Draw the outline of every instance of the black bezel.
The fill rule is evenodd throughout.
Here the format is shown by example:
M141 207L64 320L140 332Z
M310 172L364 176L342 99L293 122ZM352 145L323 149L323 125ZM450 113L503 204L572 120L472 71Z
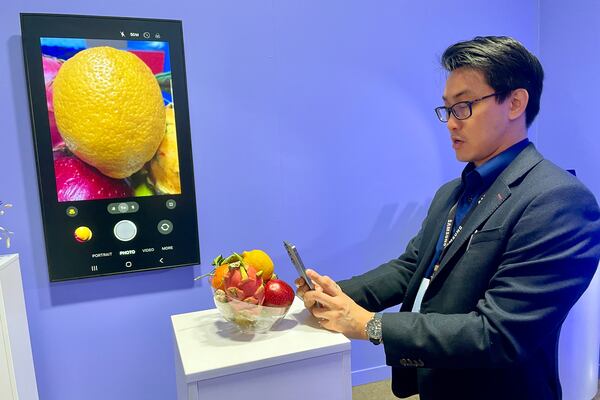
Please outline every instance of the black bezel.
M194 178L182 26L182 21L138 18L26 13L21 15L22 39L28 89L46 249L50 281L55 281L199 264L200 260ZM44 83L40 37L124 40L136 40L130 37L125 39L121 37L120 31L160 32L160 40L169 42L173 90L176 103L175 112L181 187L181 194L70 202L58 202ZM89 258L94 246L100 252L102 248L111 249L117 253L135 246L148 246L155 242L159 249L174 245L175 249L153 254L138 254L130 267L124 267L127 258L117 257L100 261L101 267ZM139 221L136 243L115 241L114 236L107 235L116 222L131 217ZM73 246L72 233L76 227L82 225L90 226L94 232L103 233L95 239L93 246L88 244ZM138 202L140 211L135 215L114 215L107 212L108 204L131 201ZM175 228L170 235L160 235L156 228L157 221L163 219L171 220ZM66 210L70 205L80 209L76 218L66 217ZM175 199L177 206L174 210L166 209L165 204L167 199ZM140 36L137 40L151 40Z

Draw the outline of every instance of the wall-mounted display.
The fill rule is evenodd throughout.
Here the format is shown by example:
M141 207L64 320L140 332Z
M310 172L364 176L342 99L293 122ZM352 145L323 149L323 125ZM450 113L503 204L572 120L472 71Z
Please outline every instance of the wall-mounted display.
M21 14L21 25L47 255L50 280L54 281L195 264L200 263L189 117L181 21L106 17L40 14Z

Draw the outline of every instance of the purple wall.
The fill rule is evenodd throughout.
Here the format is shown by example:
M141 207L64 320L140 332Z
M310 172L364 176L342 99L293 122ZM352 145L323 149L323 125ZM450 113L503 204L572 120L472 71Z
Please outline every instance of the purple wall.
M581 0L572 2L540 2L540 55L546 74L544 94L542 98L538 144L544 155L563 167L576 169L578 177L589 186L596 196L600 198L600 134L598 128L598 120L600 105L600 2L596 0Z
M92 2L5 1L0 18L0 81L2 113L0 199L16 205L0 222L15 232L13 251L20 252L33 351L40 395L43 400L98 399L171 399L175 394L172 340L169 315L214 307L207 283L193 283L193 276L209 271L210 258L233 249L263 248L273 256L279 274L290 283L295 276L280 244L284 238L296 242L306 263L337 279L356 274L399 254L418 227L436 187L457 175L462 167L454 159L445 126L437 121L432 109L439 104L445 78L437 59L448 44L477 35L498 34L513 35L538 54L540 18L537 1L459 2L450 7L446 1L383 1L372 7L370 2L346 1L248 1L161 2L154 0L124 2L116 0ZM49 284L47 274L19 31L19 11L151 17L182 19L184 27L201 244L204 263L197 267ZM552 148L549 133L539 134L549 154L566 149L559 161L577 168L593 187L592 150L596 137L591 127L594 107L588 104L586 114L572 114L589 127ZM353 382L357 384L389 376L381 348L354 341L352 357ZM549 72L546 110L557 100L563 81L550 75L564 66L558 62L545 67ZM542 24L542 54L552 64L561 55L544 46L544 39L562 32ZM557 125L543 109L541 127ZM558 6L542 8L542 16L559 14ZM591 94L588 79L575 82ZM584 28L575 19L566 30ZM584 76L597 77L589 66Z
M544 66L546 75L544 92L541 105L542 114L539 123L538 148L549 158L564 168L575 169L579 178L600 198L600 147L599 132L597 127L600 87L600 2L595 0L581 0L574 2L540 2L540 59Z

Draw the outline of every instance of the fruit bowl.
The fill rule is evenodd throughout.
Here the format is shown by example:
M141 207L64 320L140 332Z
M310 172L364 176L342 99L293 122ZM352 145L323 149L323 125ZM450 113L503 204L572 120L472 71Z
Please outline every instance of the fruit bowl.
M260 305L238 300L229 296L222 290L216 290L213 297L215 305L225 320L232 322L242 333L263 333L268 331L276 324L285 317L291 305L283 307L277 307Z
M215 268L209 273L195 278L195 280L210 276L210 282L213 289L213 299L216 307L220 312L224 319L232 323L241 331L245 333L259 333L268 331L278 322L284 318L295 298L295 294L293 288L285 282L277 278L273 271L273 264L271 259L264 251L256 249L255 250L242 252L242 256L235 252L225 258L221 255L217 256L212 263Z

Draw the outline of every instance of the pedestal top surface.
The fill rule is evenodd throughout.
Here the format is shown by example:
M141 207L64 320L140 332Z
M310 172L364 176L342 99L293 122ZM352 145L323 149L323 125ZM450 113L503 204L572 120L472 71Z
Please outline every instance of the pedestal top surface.
M315 319L305 308L301 300L296 298L285 318L266 333L248 334L241 333L233 324L226 321L216 309L207 310L171 316L175 338L176 349L181 359L186 381L190 382L222 376L323 355L350 350L350 341L342 334L330 332L320 327Z

